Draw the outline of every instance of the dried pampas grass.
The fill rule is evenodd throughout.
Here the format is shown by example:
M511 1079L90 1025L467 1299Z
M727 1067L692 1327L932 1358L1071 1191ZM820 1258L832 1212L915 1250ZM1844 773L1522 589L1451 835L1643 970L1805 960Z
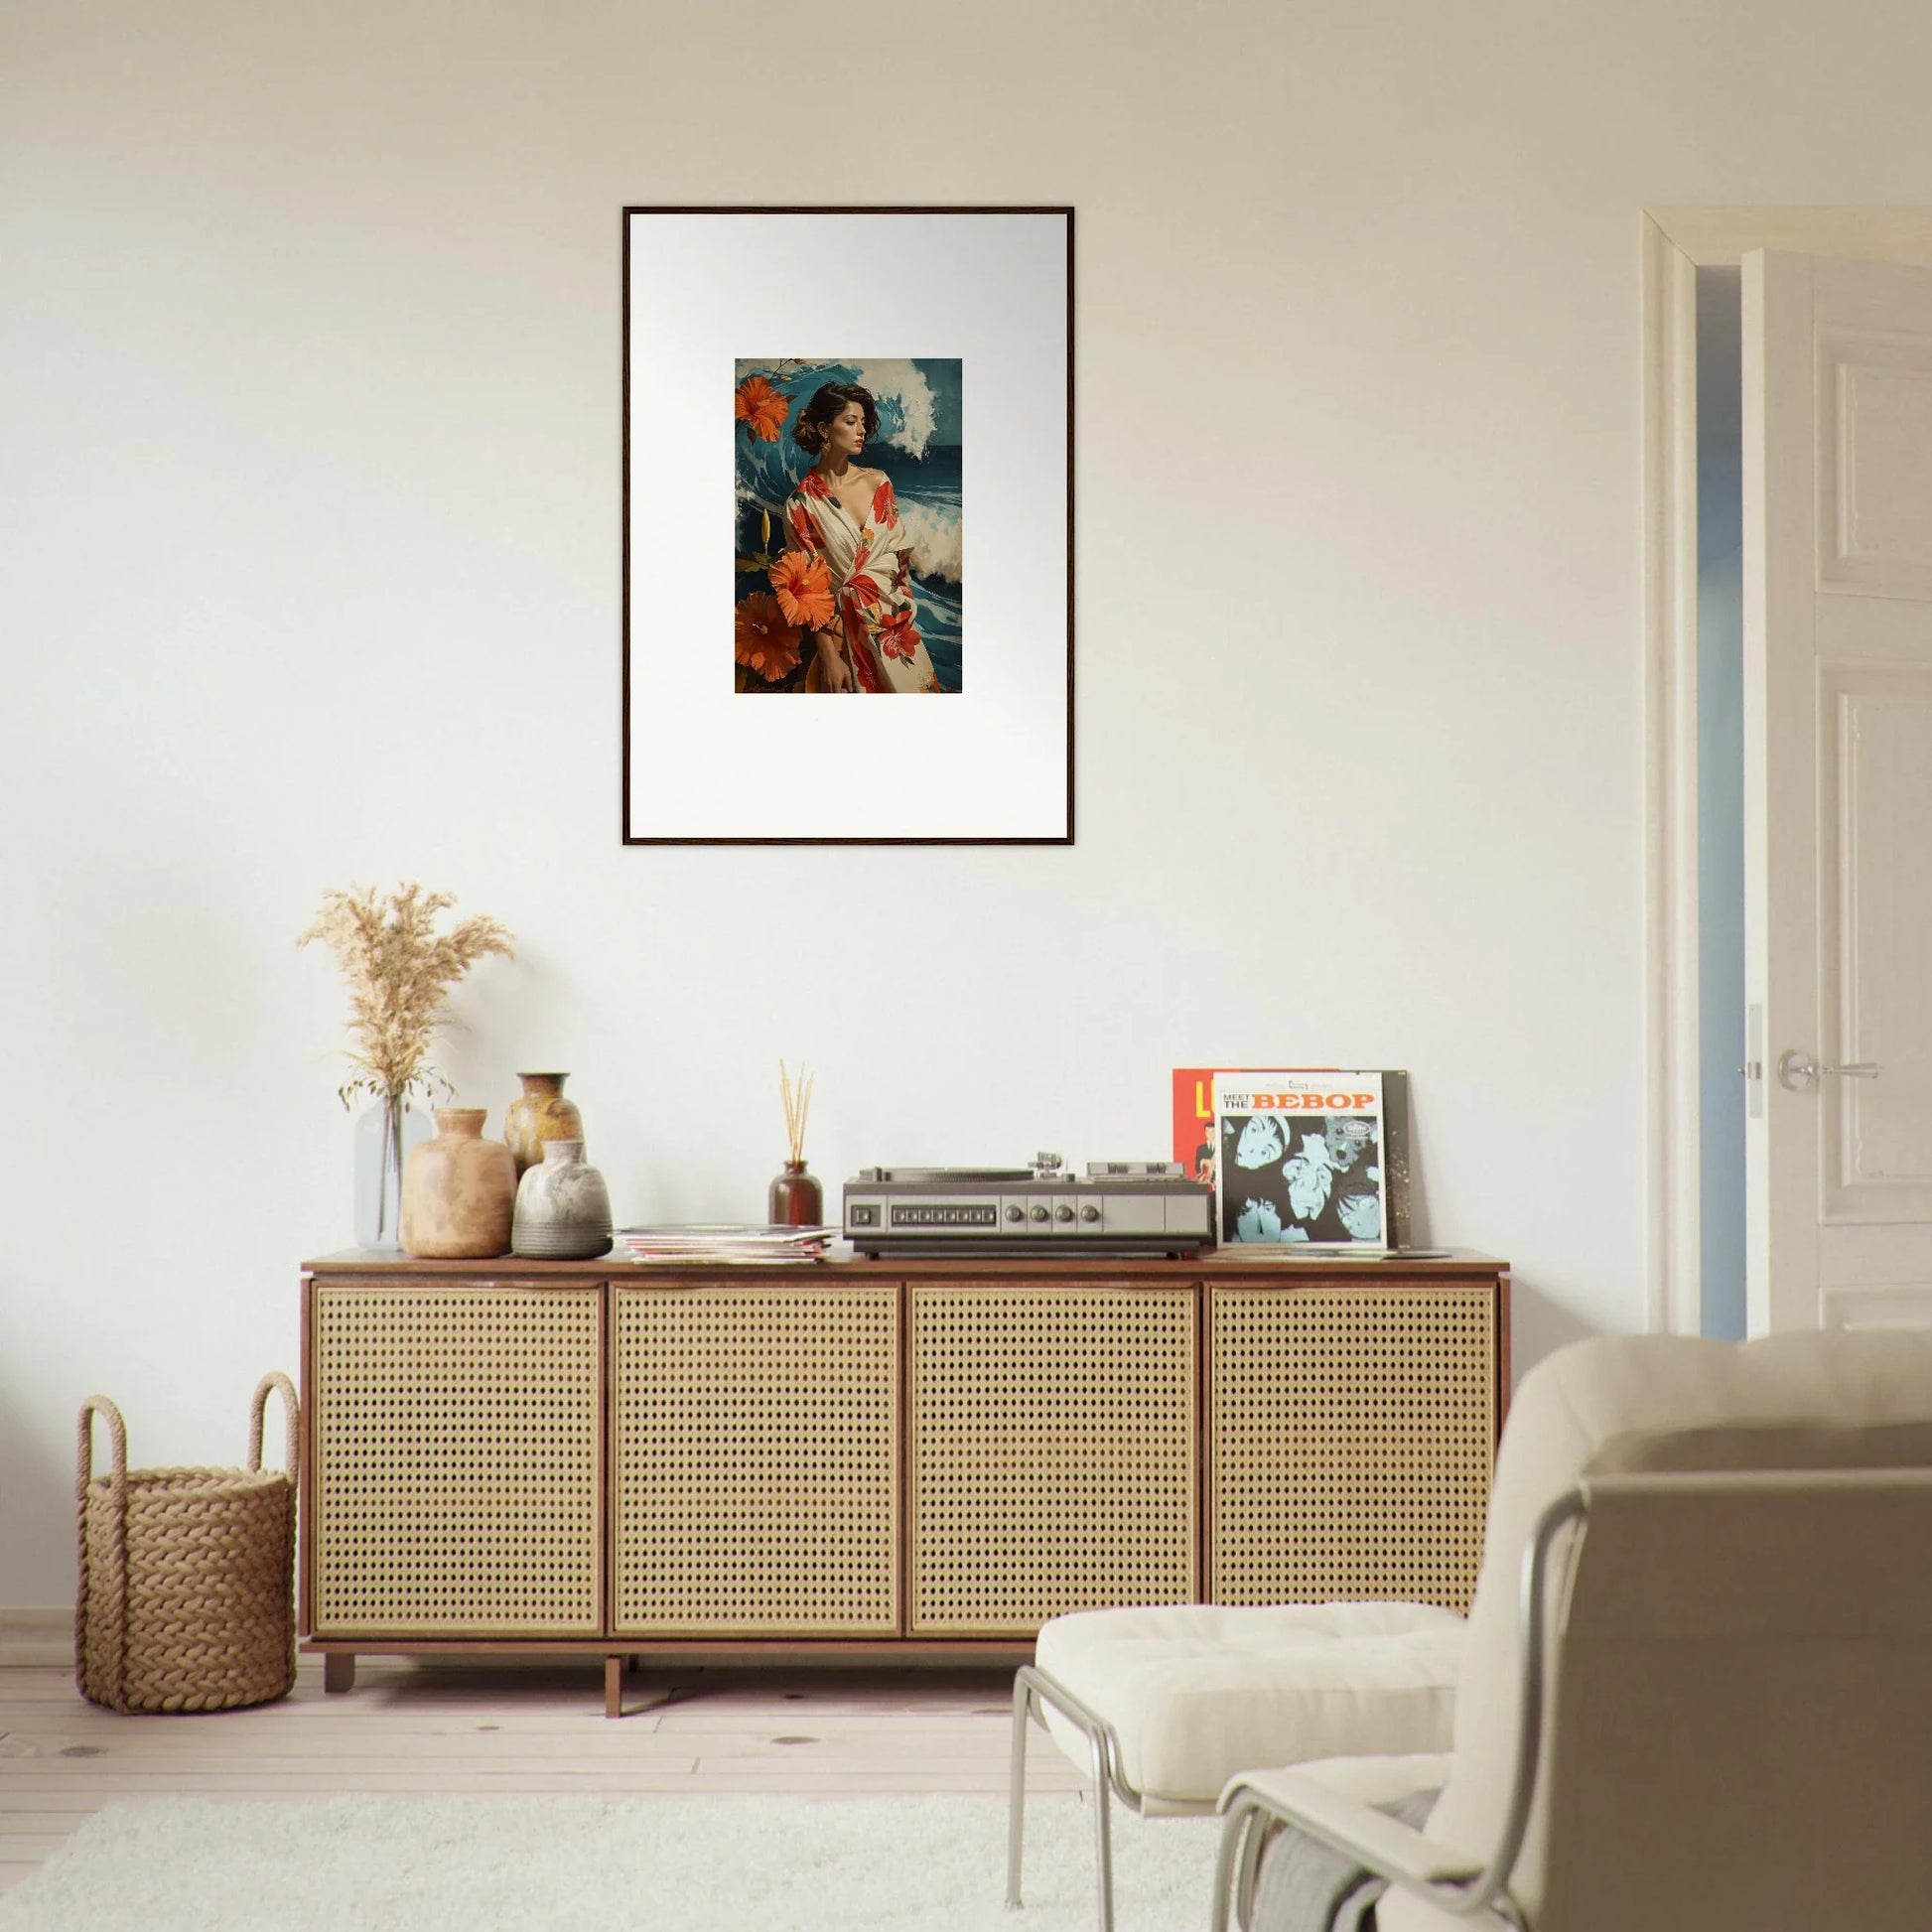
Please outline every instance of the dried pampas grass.
M405 883L384 897L364 887L326 893L315 923L298 937L298 946L321 940L329 946L350 991L352 1047L347 1056L356 1074L338 1091L345 1107L356 1092L393 1100L434 1083L449 1089L427 1058L433 1032L452 1021L443 1003L448 990L482 958L494 954L513 959L512 934L496 920L477 915L463 920L446 933L435 931L435 917L456 902L451 893L427 893L416 883Z

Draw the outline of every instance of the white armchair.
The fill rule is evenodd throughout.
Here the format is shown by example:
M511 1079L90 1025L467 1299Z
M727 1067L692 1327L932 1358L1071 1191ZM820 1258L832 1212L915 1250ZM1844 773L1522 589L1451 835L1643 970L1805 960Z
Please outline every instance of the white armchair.
M1232 1906L1255 1932L1310 1932L1270 1868L1296 1851L1283 1826L1334 1847L1390 1883L1376 1910L1377 1932L1444 1932L1472 1925L1563 1932L1922 1932L1932 1916L1932 1333L1875 1331L1782 1336L1737 1346L1669 1336L1583 1342L1548 1359L1523 1380L1504 1436L1447 1759L1334 1759L1239 1776L1229 1786L1213 1924L1221 1932ZM1442 1792L1419 1831L1374 1808L1427 1785Z

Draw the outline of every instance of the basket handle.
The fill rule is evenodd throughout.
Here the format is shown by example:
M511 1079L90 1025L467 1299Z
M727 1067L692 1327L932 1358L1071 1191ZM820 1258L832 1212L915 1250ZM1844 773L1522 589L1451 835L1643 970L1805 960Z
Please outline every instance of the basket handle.
M259 1383L252 1400L247 1467L251 1473L261 1470L266 1402L271 1390L278 1390L283 1398L286 1427L285 1467L292 1479L298 1474L300 1449L299 1426L299 1407L297 1393L290 1379L280 1371L270 1371Z
M82 1402L78 1422L76 1500L83 1504L93 1473L93 1442L92 1419L97 1413L107 1421L111 1444L111 1490L118 1505L125 1492L127 1469L126 1429L121 1413L113 1402L103 1395L94 1395Z
M104 1630L96 1631L99 1668L105 1673L104 1700L113 1708L124 1709L127 1665L126 1601L127 1546L127 1463L125 1423L115 1403L101 1394L84 1401L78 1419L76 1502L78 1542L78 1568L74 1625L75 1684L88 1696L90 1602L97 1584L106 1605ZM93 1438L92 1421L96 1413L107 1421L111 1444L111 1471L107 1487L114 1531L108 1555L108 1575L98 1581L92 1576L87 1532L87 1495L92 1481Z

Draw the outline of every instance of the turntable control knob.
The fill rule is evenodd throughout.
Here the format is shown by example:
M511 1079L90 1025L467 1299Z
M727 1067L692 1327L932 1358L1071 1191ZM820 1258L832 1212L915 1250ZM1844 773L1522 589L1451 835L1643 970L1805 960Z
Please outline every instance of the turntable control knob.
M1097 1223L1101 1218L1101 1208L1091 1202L1082 1206L1080 1210L1080 1217L1083 1222L1090 1223Z
M1023 1206L1017 1203L1010 1203L1005 1207L1004 1216L1007 1221L1016 1223L1024 1221L1026 1217L1026 1211Z
M1044 1204L1035 1204L1030 1211L1030 1218L1036 1223L1042 1223L1048 1220L1049 1212Z
M1074 1210L1070 1205L1062 1204L1054 1210L1056 1219L1061 1222L1071 1222L1074 1218Z

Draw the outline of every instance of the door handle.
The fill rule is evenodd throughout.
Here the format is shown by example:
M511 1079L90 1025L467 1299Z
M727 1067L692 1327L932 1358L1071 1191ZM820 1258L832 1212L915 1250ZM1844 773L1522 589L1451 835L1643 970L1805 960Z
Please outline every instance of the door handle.
M1841 1066L1823 1065L1800 1049L1789 1049L1781 1056L1777 1068L1779 1080L1790 1091L1804 1091L1822 1077L1877 1078L1880 1071L1878 1064L1870 1062L1852 1062Z

